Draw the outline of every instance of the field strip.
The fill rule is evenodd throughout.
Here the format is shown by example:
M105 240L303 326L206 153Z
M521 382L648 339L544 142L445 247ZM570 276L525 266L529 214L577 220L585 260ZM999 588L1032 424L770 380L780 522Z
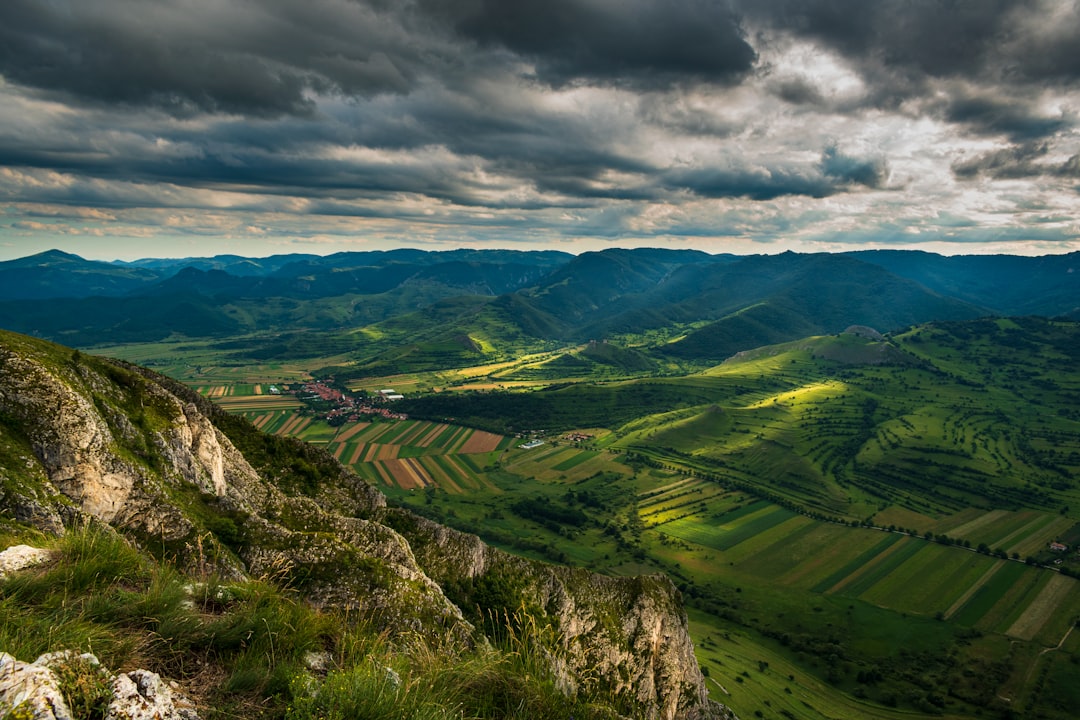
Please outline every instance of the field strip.
M385 484L391 487L396 484L390 471L384 467L382 463L373 463L372 466L379 477Z
M654 488L650 490L638 493L639 500L647 502L651 501L655 498L673 491L689 483L697 481L691 477L686 477L679 480L659 488Z
M851 575L863 568L898 542L905 536L898 532L891 532L847 561L810 587L812 593L826 593L829 589L849 579ZM800 578L806 573L796 566L793 581ZM825 560L836 556L836 550L832 553L820 553L821 560ZM827 565L827 562L815 562L807 569L812 569L814 565Z
M463 426L451 426L451 430L439 437L437 444L445 453L453 453L452 449L462 437L466 436L470 429Z
M969 533L986 525L996 521L1009 514L1008 511L1000 510L993 510L952 530L949 534L953 537L963 538Z
M1043 526L1049 524L1052 518L1040 515L1034 518L1009 534L997 540L994 544L997 547L1001 547L1009 551L1013 548L1010 544L1020 538L1019 542L1021 542L1031 534L1035 532Z
M411 474L418 486L422 488L434 484L433 480L431 479L423 468L416 465L409 459L399 459L398 462Z
M387 444L383 445L374 445L377 449L377 456L373 459L384 461L395 459L397 459L400 446L393 444Z
M307 419L299 415L296 415L289 424L287 430L283 431L283 434L294 435L297 433L299 428L304 425Z
M256 395L262 395L262 386L259 384L255 384L253 387L253 394Z
M460 426L447 425L445 430L437 435L435 439L430 443L441 449L445 448L446 446L456 434L458 432L462 429Z
M366 449L367 445L361 443L357 443L347 465L355 465L359 461L361 453Z
M753 565L761 567L765 563L758 563L756 559L779 543L784 545L799 542L814 529L816 522L804 516L795 516L760 533L728 550L725 556L729 561L737 564L754 558ZM756 567L747 569L753 572Z
M295 435L298 429L304 424L306 419L299 415L295 415L288 425L288 429L282 432L284 433L282 434Z
M990 578L996 574L1007 562L1002 560L994 564L974 583L962 594L944 614L944 619L950 619L962 606L968 602L974 594L988 582Z
M408 420L393 423L393 430L381 437L382 441L387 444L404 444L402 439L412 432L418 423L418 421Z
M416 437L424 432L428 426L426 422L416 422L400 435L393 440L393 444L400 445L413 445Z
M477 430L468 439L459 452L463 454L474 453L482 453L494 451L502 440L502 436L481 430Z
M724 495L724 490L718 486L712 489L705 487L697 488L684 494L669 498L662 502L650 504L643 507L639 505L639 514L642 518L697 504L714 500L719 495Z
M1015 544L1013 548L1009 548L1010 552L1016 551L1022 556L1033 554L1047 547L1047 543L1067 531L1073 524L1073 519L1059 516L1053 519L1048 525Z
M305 418L296 426L295 426L291 432L294 435L298 435L310 425L313 419L311 418Z
M366 428L370 426L370 423L356 423L356 424L339 433L335 439L339 442L344 443Z
M333 456L336 460L341 460L341 456L346 446L343 442L336 447L334 451Z
M1028 606L1021 615L1008 629L1005 634L1027 640L1031 640L1051 617L1061 603L1075 587L1075 580L1059 574L1054 574L1032 602Z
M429 471L415 458L411 458L402 460L413 472L420 480L424 487L436 485L437 484ZM449 488L445 488L457 494L464 494L463 490L455 483L451 479L447 478Z
M823 592L830 594L836 593L847 586L852 584L875 567L883 562L905 544L899 540L887 546L883 551L882 551L855 570L850 574Z
M559 446L549 445L543 449L534 449L537 450L535 456L524 458L519 462L530 462L539 463L556 454L564 451L566 448Z
M982 629L993 628L1003 610L995 610L1013 587L1024 582L1031 575L1030 568L1019 562L1006 562L1000 570L974 594L971 599L954 614L953 621L961 625Z
M254 426L258 429L262 429L263 426L273 417L273 413L269 413L258 416L253 422Z
M601 452L594 450L582 450L576 455L561 462L553 467L552 469L556 471L563 472L568 471L584 464L601 456Z
M953 515L947 516L938 522L931 528L934 533L939 534L946 534L952 531L954 528L959 527L973 519L980 518L985 511L977 508L967 508Z
M403 489L408 489L423 488L424 484L422 480L404 461L395 459L391 459L378 463L378 464L384 467L388 473L392 476L395 483Z
M447 455L438 456L444 461L443 465L449 472L452 480L454 472L463 483L467 479L471 482L474 480L483 487L489 490L496 490L497 488L489 481L483 480L472 473L467 467L463 467L463 458Z
M429 457L416 459L421 465L437 486L441 487L445 486L457 486L450 478L447 473L436 461L439 456L427 456Z
M651 520L657 516L692 507L704 502L709 502L725 492L718 486L712 494L708 494L705 488L700 489L686 495L676 498L672 498L667 502L648 506L647 508L639 511L639 515L643 521Z
M480 432L470 428L462 428L466 431L454 439L455 440L452 445L447 448L446 452L449 454L461 454L461 448L467 444L474 432Z
M414 489L418 487L423 487L415 477L411 470L404 465L400 460L388 460L380 463L393 478L395 484L404 489Z
M273 434L281 436L288 433L293 425L298 422L301 416L295 415L290 417L287 421L275 430Z
M381 423L382 427L373 433L365 436L365 441L370 443L396 432L398 428L398 424L395 420L391 422Z
M448 427L446 424L436 424L430 429L428 433L421 438L419 440L416 444L419 447L429 447L434 440Z
M721 527L728 527L740 518L757 513L761 513L768 508L771 504L768 500L760 499L756 499L740 507L738 506L724 512L719 518L721 521Z

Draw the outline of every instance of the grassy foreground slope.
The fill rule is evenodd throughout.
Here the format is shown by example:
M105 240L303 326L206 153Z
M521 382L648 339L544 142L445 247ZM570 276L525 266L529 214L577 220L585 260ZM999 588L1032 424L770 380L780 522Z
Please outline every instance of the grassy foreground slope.
M454 642L416 632L408 643L392 642L383 631L349 612L313 608L299 594L270 580L227 581L214 575L187 577L168 565L154 562L108 529L83 528L60 538L44 537L4 521L0 534L0 547L29 542L52 549L54 559L44 567L0 579L0 647L17 658L31 659L59 648L93 651L105 667L116 669L146 668L178 681L182 692L197 704L203 718L283 718L289 720L324 720L328 718L448 720L452 718L615 717L615 708L599 696L567 697L558 689L542 646L551 627L542 628L524 614L508 619L506 626L491 625L496 642L466 650L453 650ZM60 687L75 719L105 717L109 698L108 681L97 668L75 658L60 672ZM5 718L29 717L26 706L16 706Z

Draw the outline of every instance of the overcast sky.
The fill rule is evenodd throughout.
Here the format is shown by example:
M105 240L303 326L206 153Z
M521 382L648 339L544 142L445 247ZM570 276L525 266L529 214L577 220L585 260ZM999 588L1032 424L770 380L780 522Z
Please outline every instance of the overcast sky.
M0 260L56 247L91 258L314 252L401 247L548 247L574 252L611 246L695 247L712 252L761 253L895 247L950 253L1053 253L1080 250L1080 0L0 0Z

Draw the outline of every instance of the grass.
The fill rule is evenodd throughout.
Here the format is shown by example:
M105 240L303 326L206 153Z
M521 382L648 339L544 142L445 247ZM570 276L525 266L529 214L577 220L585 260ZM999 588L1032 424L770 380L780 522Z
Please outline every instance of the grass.
M0 648L24 660L58 649L93 653L114 672L142 666L179 682L184 693L196 701L202 718L262 717L307 720L338 718L524 718L547 717L607 718L636 715L624 701L586 682L574 696L560 690L549 661L560 645L552 630L525 613L487 619L494 642L468 646L452 640L450 635L408 634L395 638L352 616L311 608L290 591L265 581L222 582L213 578L190 578L150 560L109 529L84 528L51 541L56 559L40 569L21 572L0 582ZM96 672L73 661L60 669L61 685L77 717L99 717L106 694ZM310 669L310 654L323 654L324 675ZM43 540L12 535L7 540Z

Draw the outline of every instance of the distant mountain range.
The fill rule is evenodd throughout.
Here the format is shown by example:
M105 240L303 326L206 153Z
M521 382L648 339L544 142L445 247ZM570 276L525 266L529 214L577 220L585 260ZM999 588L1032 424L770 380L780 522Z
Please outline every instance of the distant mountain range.
M462 250L443 252L404 250L247 258L229 255L205 258L139 260L131 263L90 261L56 250L0 264L0 327L80 346L155 341L170 338L221 338L239 334L272 333L268 342L253 340L249 349L262 357L320 352L355 352L358 360L381 363L408 357L424 365L477 361L496 348L546 342L577 342L664 329L675 339L651 349L657 357L714 362L744 349L863 324L884 331L932 320L957 320L989 315L1080 316L1080 253L1032 258L1013 256L942 256L916 251L863 251L837 254L713 255L691 250L617 249L573 255L552 251ZM320 341L289 342L296 333L325 335ZM347 332L367 326L376 330L365 335Z

